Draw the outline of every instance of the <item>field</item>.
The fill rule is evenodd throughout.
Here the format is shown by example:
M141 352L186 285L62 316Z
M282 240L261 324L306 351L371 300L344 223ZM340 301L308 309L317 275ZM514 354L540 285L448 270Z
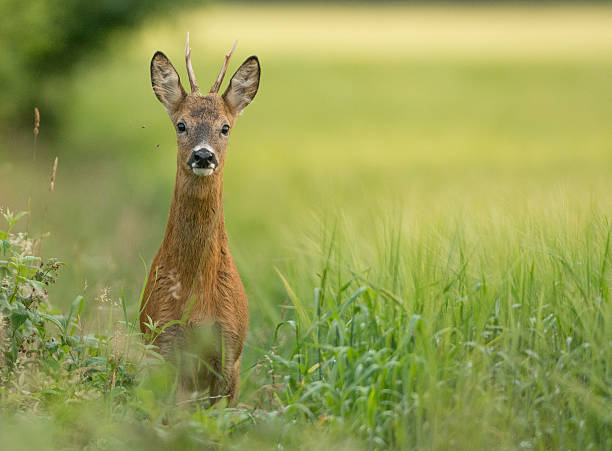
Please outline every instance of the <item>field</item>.
M65 314L78 294L85 298L77 336L94 333L103 338L99 356L108 356L95 379L27 371L27 364L0 388L0 449L193 449L215 446L243 449L377 448L420 449L608 449L612 448L612 311L610 306L612 207L612 8L605 6L326 6L233 5L207 8L148 23L136 32L113 35L107 49L84 60L74 77L56 83L73 98L58 135L45 136L45 111L41 112L41 134L35 147L28 136L6 136L0 149L0 206L29 211L14 230L51 234L41 242L40 254L67 262L49 291L49 301ZM224 179L225 211L230 247L249 296L251 323L244 356L240 408L174 407L169 373L141 358L145 351L121 320L134 318L147 264L152 260L163 235L175 174L175 137L165 112L151 91L147 65L156 49L165 51L186 81L183 59L185 30L191 32L194 68L201 85L212 84L224 55L236 37L240 40L230 71L252 53L262 62L262 82L258 95L239 120L232 135ZM47 190L54 156L59 157L54 193ZM118 383L111 362L125 362L125 383Z

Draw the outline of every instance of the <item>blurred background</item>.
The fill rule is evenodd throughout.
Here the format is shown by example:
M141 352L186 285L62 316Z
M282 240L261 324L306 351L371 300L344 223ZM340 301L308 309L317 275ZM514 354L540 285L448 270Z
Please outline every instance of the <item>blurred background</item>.
M174 181L176 144L172 124L151 90L148 62L157 49L167 53L185 82L184 49L186 32L190 31L193 65L201 86L214 82L224 55L237 37L239 42L228 72L232 73L247 56L257 54L262 64L262 80L256 100L245 110L232 135L224 177L226 222L232 251L248 293L252 318L249 346L268 346L270 328L280 319L286 294L275 270L312 272L301 257L319 252L322 231L340 219L356 230L355 243L367 243L390 221L400 221L406 228L433 229L438 218L541 215L580 206L610 209L612 164L612 7L605 3L493 2L401 3L397 2L233 3L182 0L149 2L106 0L101 2L36 0L25 2L1 0L0 89L0 206L31 211L30 219L21 226L38 236L50 232L42 244L42 256L57 257L68 264L51 294L54 304L65 307L80 293L92 302L106 287L115 299L123 291L133 312L148 267L163 236ZM54 157L60 158L53 193L48 188ZM40 109L40 135L34 143L34 106Z

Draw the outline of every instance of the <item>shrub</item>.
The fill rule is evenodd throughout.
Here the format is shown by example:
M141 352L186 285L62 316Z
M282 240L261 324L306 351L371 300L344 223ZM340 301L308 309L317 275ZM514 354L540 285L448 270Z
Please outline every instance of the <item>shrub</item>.
M41 105L45 111L58 112L58 102L66 102L66 93L63 89L58 94L48 83L56 77L66 77L81 58L101 48L113 31L135 26L148 16L171 10L178 11L180 7L195 3L195 0L158 0L154 2L139 0L115 0L95 2L83 0L31 0L25 3L15 0L0 0L0 16L8 18L0 29L0 52L3 56L3 63L0 67L0 84L5 88L0 91L0 123L30 125L30 113L35 103ZM48 107L52 101L55 108ZM53 117L48 117L51 126Z
M9 394L11 387L27 385L33 389L52 384L54 391L74 389L74 384L86 384L86 388L104 391L117 387L125 387L133 383L135 376L135 366L112 349L110 336L82 333L81 316L83 305L83 296L76 296L67 315L61 313L49 303L47 287L55 282L63 263L55 259L44 260L35 254L39 243L23 233L13 233L13 228L25 213L14 214L7 210L2 212L8 228L0 231L0 393Z

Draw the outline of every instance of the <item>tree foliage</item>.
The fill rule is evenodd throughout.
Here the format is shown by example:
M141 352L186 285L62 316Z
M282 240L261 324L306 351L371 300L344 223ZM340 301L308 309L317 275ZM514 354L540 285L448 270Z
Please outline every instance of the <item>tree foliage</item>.
M31 0L24 2L17 0L0 0L0 16L4 18L0 33L0 52L3 56L3 62L0 66L0 83L3 88L0 92L0 121L6 126L8 122L31 123L31 112L35 104L49 102L48 82L56 77L67 75L83 55L99 49L114 30L135 26L148 16L175 9L190 3L196 3L196 0L157 0L153 2L142 0ZM63 98L55 93L52 98Z

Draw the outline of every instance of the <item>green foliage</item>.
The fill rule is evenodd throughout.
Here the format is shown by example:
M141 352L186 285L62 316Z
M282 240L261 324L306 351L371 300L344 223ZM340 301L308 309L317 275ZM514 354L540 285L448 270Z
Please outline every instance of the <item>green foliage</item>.
M4 396L10 396L12 383L25 377L31 382L35 379L45 379L43 385L54 384L53 392L56 396L59 390L66 390L69 384L84 384L89 388L104 391L112 388L129 386L134 382L135 366L110 350L110 340L108 336L81 333L81 317L83 309L84 296L77 296L72 303L68 315L63 315L48 302L47 287L54 282L63 263L51 258L45 262L34 253L38 243L23 233L13 234L12 230L18 221L25 213L14 214L7 210L2 212L7 224L6 230L0 230L0 241L2 249L0 256L0 380L1 384L0 391ZM41 388L33 383L32 388Z
M7 420L14 425L16 411L33 413L32 398L44 414L14 427L23 428L46 424L41 433L54 435L52 446L97 447L103 449L169 449L211 446L308 448L323 443L348 449L439 449L451 444L458 448L610 449L612 433L612 417L607 407L612 396L612 318L608 288L612 280L610 239L612 230L607 219L594 213L585 223L550 228L540 221L506 227L476 219L410 235L397 223L368 244L354 245L359 232L344 224L325 230L316 249L311 239L297 262L278 272L287 294L286 318L274 327L272 348L259 350L259 362L243 372L242 404L237 408L209 407L208 398L199 393L176 403L177 369L161 361L151 347L141 345L136 321L124 315L119 324L138 341L118 342L103 334L82 335L83 297L77 297L66 316L52 310L44 294L32 296L32 286L41 290L54 279L59 264L53 260L41 267L39 259L24 251L29 245L7 230L1 236L10 243L3 265L2 298L4 367L0 395L0 409L12 413ZM156 324L150 324L149 340L163 332ZM493 229L500 235L480 243L479 237L490 236ZM14 225L17 217L6 211L7 223ZM31 380L24 395L24 375ZM112 314L106 328L113 330ZM126 312L124 300L117 307Z
M276 327L277 348L289 351L269 353L272 369L282 387L276 395L286 413L298 418L344 425L371 447L385 449L439 449L452 442L461 450L470 446L479 449L527 447L531 449L608 449L612 444L612 414L607 407L612 397L612 314L608 288L612 278L610 267L610 237L612 230L607 219L595 217L576 233L558 226L552 238L537 223L518 230L528 247L513 247L513 235L500 232L511 244L509 249L489 240L484 247L473 237L488 236L488 227L468 222L434 240L425 234L410 238L397 227L383 234L373 259L362 259L365 249L355 249L348 238L343 245L333 233L319 253L322 260L312 298L306 302L283 277L295 316Z
M59 112L63 103L68 101L70 93L49 82L58 77L67 81L73 67L86 55L95 54L107 41L114 31L135 26L146 17L169 11L177 11L181 8L196 3L196 0L157 0L153 2L141 0L113 0L99 1L71 0L34 0L26 2L15 0L0 0L0 16L7 18L0 32L0 52L3 56L3 63L0 67L0 84L4 87L0 92L0 121L4 124L10 117L12 126L19 123L30 126L33 108L36 104L44 110L49 128L53 123L52 112Z

